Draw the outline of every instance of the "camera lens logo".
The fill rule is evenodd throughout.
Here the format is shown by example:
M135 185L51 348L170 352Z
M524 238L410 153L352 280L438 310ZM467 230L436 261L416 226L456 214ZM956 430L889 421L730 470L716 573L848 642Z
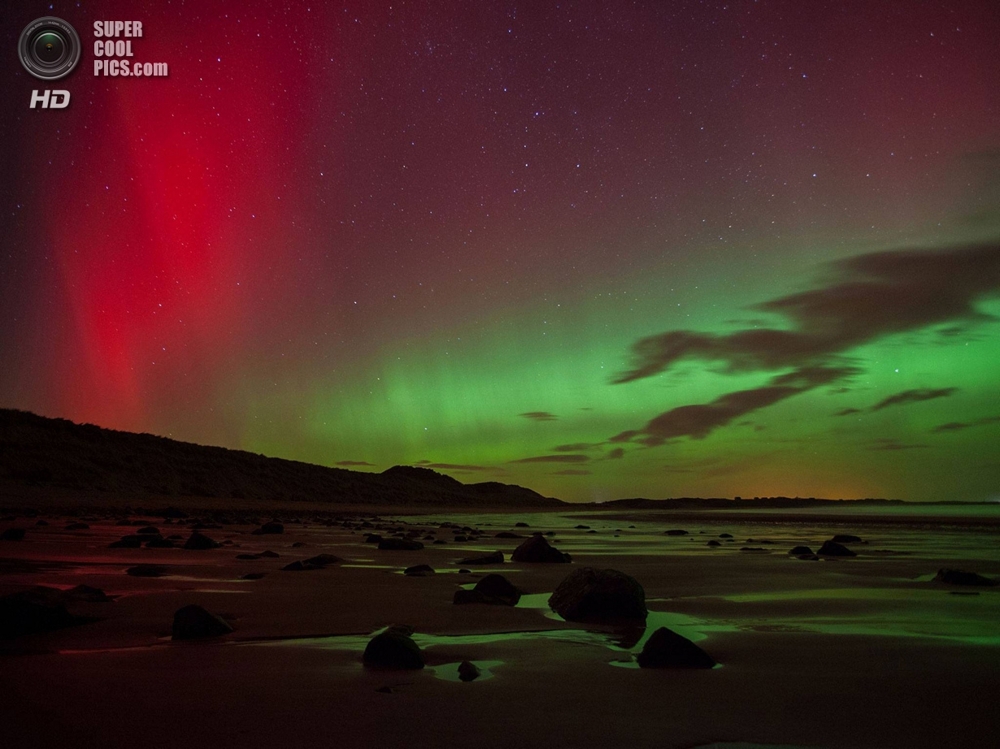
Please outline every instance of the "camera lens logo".
M43 17L32 22L22 31L19 41L19 56L24 67L34 77L48 81L60 79L69 74L78 64L81 54L81 42L74 28L64 20L54 17Z

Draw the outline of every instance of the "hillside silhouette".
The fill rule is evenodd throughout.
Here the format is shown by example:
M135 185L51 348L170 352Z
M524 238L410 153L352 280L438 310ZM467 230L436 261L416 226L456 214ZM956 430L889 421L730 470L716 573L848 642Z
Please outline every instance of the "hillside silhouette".
M93 493L98 492L139 498L162 497L196 497L244 500L310 501L324 504L407 505L442 505L468 507L510 506L540 508L561 507L565 503L519 486L492 482L468 484L426 468L397 466L376 474L322 466L212 446L204 446L147 434L118 431L12 409L0 409L0 496L24 488Z

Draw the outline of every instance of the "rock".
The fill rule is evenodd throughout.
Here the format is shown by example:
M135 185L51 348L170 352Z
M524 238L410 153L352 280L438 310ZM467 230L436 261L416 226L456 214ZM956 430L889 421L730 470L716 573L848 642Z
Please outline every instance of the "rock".
M334 555L325 553L304 560L304 563L308 565L313 565L317 567L325 567L330 565L339 563L344 561L343 559Z
M572 561L570 555L561 552L549 545L542 535L534 535L519 545L512 554L512 560L516 562L531 563L568 563Z
M379 544L383 539L382 535L377 534L367 534L365 538L365 543L372 543Z
M685 536L690 534L687 530L679 529L672 529L664 531L664 534L668 536Z
M970 572L956 569L944 568L938 570L936 575L934 581L952 585L979 586L995 586L1000 584L1000 581L986 577L974 572Z
M525 538L522 534L517 533L508 531L503 531L495 534L495 538L514 539Z
M484 565L503 564L505 559L503 553L499 551L492 552L493 553L476 557L472 557L460 560L456 563L463 565Z
M424 549L424 544L419 541L397 538L385 538L379 542L377 548L380 550L403 550L412 551Z
M140 548L143 542L147 541L148 539L138 535L127 535L115 542L110 543L108 548Z
M160 577L167 573L167 566L156 564L144 564L146 563L133 566L126 569L126 574L135 577Z
M761 547L741 547L740 551L743 552L769 553L768 550Z
M240 579L247 580L258 580L264 578L266 573L258 572L248 573L240 577Z
M717 664L705 651L689 640L665 627L661 627L652 634L637 657L637 662L641 668L712 668Z
M461 681L466 682L473 681L481 675L479 668L474 664L468 661L464 661L459 664L458 671L459 677Z
M515 606L523 593L503 576L498 574L490 574L481 579L472 590L459 590L454 593L453 604L472 604L476 603L498 605Z
M425 664L423 654L412 638L412 628L406 627L392 627L372 638L366 646L363 656L363 662L365 666L370 668L415 670L423 668Z
M145 526L137 529L135 534L144 535L153 535L160 536L160 531L156 528L152 526Z
M471 574L471 570L470 570L466 568L460 568L458 571L459 574Z
M801 546L796 546L791 549L787 554L794 556L812 556L813 552L810 547L799 545Z
M717 540L712 539L708 541L706 545L710 547L719 547L723 544Z
M217 548L221 545L207 536L196 531L191 534L182 548L190 550L205 550Z
M276 521L271 521L264 524L259 528L253 531L251 535L282 534L284 531L284 525Z
M260 558L279 558L280 555L275 552L268 550L264 551L260 553Z
M72 615L66 608L66 598L62 591L44 586L38 586L25 591L0 597L0 639L8 639L25 635L55 630L83 623L91 620Z
M298 541L291 544L292 549L293 548L301 548L305 546L306 546L305 542Z
M528 523L521 521L515 523L514 527L517 527L526 528L530 527Z
M257 560L261 558L261 554L249 553L238 554L235 558L239 560Z
M112 602L115 597L109 596L102 590L91 586L80 584L64 592L63 595L66 600L79 601L93 603L99 603Z
M717 537L724 539L729 539L733 538L732 534L726 533L722 533Z
M831 540L826 540L816 554L824 556L856 557L856 553L841 544Z
M20 541L24 539L26 532L24 528L9 528L0 533L0 540L5 541Z
M409 567L404 570L404 575L409 576L429 576L435 574L435 571L431 566L424 564Z
M234 630L225 620L198 605L192 604L179 609L174 615L172 629L172 640L184 640L217 637L230 633Z
M846 534L838 534L833 536L832 541L842 544L853 543L862 543L862 539L856 535Z
M585 567L574 571L563 580L550 597L548 602L551 609L568 621L644 621L648 613L645 603L645 594L643 588L634 578L616 570L608 569L601 570Z
M91 528L87 523L81 522L73 522L66 525L64 529L70 531L83 530L87 530Z
M587 525L580 524L575 526L575 529L582 530L589 530L592 528L591 527Z

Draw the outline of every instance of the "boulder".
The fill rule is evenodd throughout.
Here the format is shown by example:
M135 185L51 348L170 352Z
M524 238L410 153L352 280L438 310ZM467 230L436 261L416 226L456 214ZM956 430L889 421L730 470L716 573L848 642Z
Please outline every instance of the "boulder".
M379 542L377 548L380 550L403 550L412 551L424 549L424 544L419 541L397 538L385 538Z
M135 577L160 577L167 573L167 566L156 564L148 564L144 563L130 567L126 569L126 574Z
M79 601L91 603L99 603L112 602L116 596L108 596L103 590L90 586L81 584L63 592L64 600L73 601Z
M382 535L377 534L367 534L365 538L365 543L372 543L379 544L383 539Z
M431 566L424 564L407 567L404 571L404 575L409 576L429 576L435 574L435 571Z
M937 582L953 585L978 586L995 586L1000 584L997 580L985 577L974 572L970 572L956 569L944 568L939 569L934 579Z
M264 524L259 528L252 531L252 535L259 535L282 534L284 531L284 526L282 523L275 521L271 521Z
M312 565L318 567L325 567L330 565L339 563L344 561L343 559L334 555L325 553L304 560L304 564Z
M686 638L665 627L661 627L652 634L637 657L637 662L641 668L712 668L717 664L704 650Z
M495 538L508 539L515 539L524 538L524 535L513 532L507 531L502 531L494 535Z
M260 553L260 558L279 558L279 554L270 550L266 550Z
M801 545L800 546L796 546L791 549L787 554L794 556L812 556L813 552L810 547Z
M366 646L363 656L363 662L366 667L384 669L400 669L413 670L422 669L425 664L423 654L412 638L412 628L401 626L396 626L388 629L372 638Z
M136 534L143 535L153 535L160 536L160 531L156 528L152 526L144 526L136 529Z
M24 539L26 532L24 528L7 528L0 535L0 540L7 541L20 541Z
M66 597L62 591L44 586L38 586L25 591L0 597L0 639L8 639L24 635L55 630L83 623L91 620L72 615L66 608Z
M191 535L186 541L183 548L190 550L205 550L217 548L221 545L209 537L199 532L195 531Z
M842 544L853 543L862 543L862 539L856 535L846 534L837 534L833 536L832 541Z
M65 530L71 531L82 530L87 530L91 527L87 523L81 522L71 522L65 526Z
M608 569L601 570L585 567L574 571L561 582L549 599L550 608L568 621L644 621L648 613L645 603L645 594L641 585L632 577L616 570Z
M572 561L569 554L562 553L553 547L540 535L534 535L519 545L512 554L512 561L523 563L568 563Z
M708 541L706 545L710 547L719 547L721 546L721 542L713 539Z
M126 535L114 543L109 544L109 548L138 548L145 542L149 540L148 538L138 535Z
M476 603L497 605L516 606L523 592L507 580L504 576L497 574L490 574L481 579L472 590L459 590L454 593L453 604L472 604Z
M498 550L490 554L459 560L458 564L465 565L483 565L504 564L504 554Z
M232 632L233 628L222 618L208 611L199 605L192 604L179 609L174 615L172 629L172 640L187 640L222 636Z
M679 529L669 529L664 532L665 535L670 536L685 536L690 534L687 530Z
M826 540L816 554L824 556L856 557L856 553L837 542L830 540Z
M458 671L459 677L461 681L466 682L473 681L481 675L479 668L474 664L468 661L464 661L459 664Z
M158 536L150 537L150 539L145 545L146 548L177 548L177 544L172 540Z

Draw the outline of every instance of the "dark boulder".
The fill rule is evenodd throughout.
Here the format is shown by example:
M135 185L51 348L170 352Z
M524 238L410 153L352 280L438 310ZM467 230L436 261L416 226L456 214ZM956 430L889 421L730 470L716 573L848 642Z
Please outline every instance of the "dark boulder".
M672 529L664 531L664 534L668 536L685 536L690 534L687 530L679 529Z
M172 629L172 640L184 640L217 637L230 633L234 630L225 620L198 605L192 604L179 609L174 615Z
M956 569L943 568L939 569L934 579L937 582L953 585L978 586L995 586L1000 584L1000 581L986 577L974 572L970 572Z
M377 534L367 534L365 538L365 543L372 543L379 544L383 539L382 535Z
M412 551L424 549L424 544L419 541L397 538L385 538L379 542L377 548L380 550L401 550Z
M87 530L91 527L87 523L81 522L71 522L65 526L65 530L71 531L82 530Z
M837 534L833 536L832 541L842 544L853 543L862 543L862 539L856 535L846 534Z
M271 521L264 524L259 528L252 531L252 535L261 535L282 534L284 531L284 526L282 523L275 521Z
M458 671L459 677L461 681L466 682L473 681L481 675L479 668L474 664L468 661L464 661L459 664Z
M515 539L524 538L524 535L513 532L507 531L503 531L495 534L495 538L508 539Z
M261 558L261 554L249 553L238 554L235 558L239 560L257 560Z
M149 541L145 544L145 548L177 548L177 544L172 540L158 536L154 537L151 537Z
M131 549L140 548L143 542L148 541L148 538L138 535L127 535L115 542L110 543L108 548L129 548Z
M458 561L457 563L463 565L483 565L504 564L504 554L498 550L490 554L474 557L466 558Z
M9 528L0 533L0 540L5 541L20 541L24 539L26 532L24 528Z
M431 566L424 564L407 567L404 571L404 575L409 576L429 576L435 574L435 570Z
M519 527L526 528L530 527L528 523L521 521L515 523L514 527Z
M721 546L721 542L713 539L708 541L706 545L710 547L719 547Z
M334 555L325 553L304 560L305 564L313 565L317 567L325 567L330 565L339 563L344 561L343 559Z
M645 594L641 585L632 577L616 570L608 569L600 570L588 567L577 569L564 579L549 598L549 607L567 621L626 621L645 620L648 613L645 603Z
M126 569L126 574L135 577L160 577L167 573L167 566L156 564L148 564L144 563L133 566Z
M279 558L279 554L270 550L266 550L260 553L260 558Z
M529 563L568 563L572 561L569 554L562 553L553 547L540 535L534 535L519 545L513 552L511 557L514 562Z
M412 638L412 628L403 626L396 626L388 629L372 638L366 646L363 656L363 662L365 666L370 668L415 670L423 668L425 664L423 654Z
M103 590L90 586L81 584L63 592L64 600L73 601L78 601L92 603L100 603L111 602L118 596L108 596Z
M55 630L84 623L92 620L70 614L66 606L67 599L62 591L52 588L39 586L28 590L0 597L0 639L8 639L24 635Z
M817 554L823 556L855 557L857 554L841 544L831 540L827 540L822 545Z
M720 535L719 533L719 538L725 539L729 539L733 538L732 534L726 533L721 533Z
M791 549L787 554L794 556L812 556L813 552L810 547L799 545L801 546L796 546Z
M507 580L504 576L497 574L490 574L481 579L472 590L459 590L454 593L453 604L472 604L476 603L496 605L516 606L523 592Z
M712 668L717 664L705 651L689 640L665 627L661 627L654 632L647 641L637 659L640 668Z
M144 526L136 529L136 534L143 535L153 535L160 536L160 531L156 528L152 526Z
M205 550L217 548L221 545L209 537L196 531L191 534L182 548L190 550Z

